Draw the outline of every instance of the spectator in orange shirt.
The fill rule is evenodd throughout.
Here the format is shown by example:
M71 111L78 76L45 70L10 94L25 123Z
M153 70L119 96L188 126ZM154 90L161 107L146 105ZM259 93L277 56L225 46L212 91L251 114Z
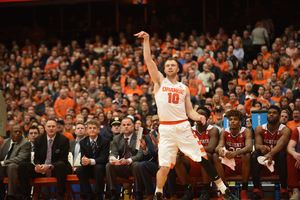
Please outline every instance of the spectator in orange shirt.
M271 97L271 101L272 100L276 102L279 103L282 96L281 95L281 90L282 90L280 86L278 85L277 84L274 88L274 95L275 96Z
M25 63L28 68L31 63L32 65L33 59L29 57L27 51L23 51L22 54L22 60L20 61L25 62Z
M268 54L268 50L267 45L266 47L265 45L261 47L261 51L263 55L263 60L267 60L269 57L270 56L272 55L269 53Z
M187 52L186 51L185 56L186 63L183 64L183 72L186 76L188 73L188 69L191 65L191 63L195 62L192 60L192 56L191 53Z
M67 96L67 92L68 93L66 89L61 89L60 92L60 98L56 100L54 106L57 117L60 117L65 118L67 108L73 108L73 100Z
M245 84L247 83L246 80L246 71L245 70L241 70L239 71L240 75L239 73L238 85L242 86L242 91L244 91Z
M48 64L44 67L44 71L53 70L57 70L57 65L58 67L59 63L55 63L54 61L54 57L52 56L50 56L48 60L49 60L49 64Z
M292 116L293 120L288 122L286 125L292 130L296 129L297 126L300 126L300 110L299 108L295 108L293 111Z
M285 61L285 65L281 66L278 71L277 74L278 79L280 79L281 75L285 72L289 72L291 77L292 75L293 77L293 70L294 68L292 64L291 65L291 60L290 58L286 58ZM283 62L282 64L284 64Z
M271 74L275 72L274 69L269 67L269 62L268 60L264 60L263 63L263 69L264 77L267 81L269 79L270 81L271 77Z
M226 103L230 103L228 102L230 101L228 97L224 95L224 90L222 88L218 87L215 91L216 91L217 95L218 93L221 98L225 106ZM225 109L224 107L223 109Z
M217 63L216 61L214 65L220 68L222 72L229 72L229 67L228 63L224 61L223 57L221 52L218 52L217 57Z
M250 60L247 64L247 69L246 73L247 75L251 75L253 78L254 81L257 73L258 72L254 69L253 68L253 64Z
M65 131L65 124L63 119L61 118L60 117L57 121L57 132L63 135L69 139L69 141L75 140L74 139L74 138L72 134L68 132Z
M197 62L198 64L204 62L209 58L212 60L213 64L217 63L216 62L216 60L212 57L211 56L208 50L206 49L204 49L203 52L203 56L198 58Z
M124 93L127 95L128 99L132 102L133 101L133 97L132 99L134 93L136 93L140 95L142 95L143 91L142 93L142 90L139 89L137 85L137 81L134 79L132 80L131 81L129 87Z
M200 103L200 99L203 95L203 82L199 79L195 77L195 70L193 68L189 68L189 72L188 70L189 76L189 84L188 89L189 87L190 93L194 96L195 96L196 99L198 103Z
M235 111L238 105L239 105L239 101L237 100L236 95L234 92L230 93L229 96L230 102L229 102L232 106Z
M263 86L265 83L268 83L266 79L264 78L263 71L262 70L258 70L255 78L254 84L261 85Z
M112 105L112 99L110 97L106 97L105 100L105 108L104 106L103 110L105 114L109 111L112 111L113 110Z
M90 113L95 113L95 110L96 106L95 105L96 103L94 98L90 98L88 102L90 111Z

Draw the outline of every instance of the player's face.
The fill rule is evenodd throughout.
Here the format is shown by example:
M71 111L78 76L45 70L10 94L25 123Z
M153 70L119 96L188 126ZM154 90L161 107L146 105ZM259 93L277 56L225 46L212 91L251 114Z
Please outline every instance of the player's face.
M170 60L166 62L165 65L165 72L167 76L175 76L179 70L178 66L176 62L177 61L171 60Z
M205 110L201 110L201 109L197 111L198 113L199 114L205 116L207 118L206 114L207 116L207 114ZM197 120L197 125L202 126L203 126L202 122L198 121ZM206 118L206 120L207 120L207 119Z
M280 117L278 111L275 109L269 109L268 113L267 114L267 119L269 123L274 123L278 122Z
M242 122L241 121L238 117L234 116L230 116L228 120L229 120L229 125L231 129L235 129L239 128Z

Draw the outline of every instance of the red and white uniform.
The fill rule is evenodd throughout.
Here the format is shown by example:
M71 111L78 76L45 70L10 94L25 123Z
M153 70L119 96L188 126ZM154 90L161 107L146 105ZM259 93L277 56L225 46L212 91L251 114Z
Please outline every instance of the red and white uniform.
M233 136L231 133L230 128L226 128L224 138L225 136L225 148L229 151L236 151L241 149L245 147L245 141L244 132L246 128L245 127L241 127L239 132L237 135ZM240 175L242 175L242 163L241 161L242 159L240 155L239 155L234 158L235 160L235 164L236 164L234 172L231 168L230 168L226 166L225 171L225 176Z
M225 140L225 148L229 151L236 151L245 147L245 141L244 132L246 128L242 126L238 134L234 136L231 133L230 128L226 128L225 131L225 136L224 134ZM240 157L242 156L238 156L236 157Z
M197 130L197 125L196 125L192 127L193 134L194 133L196 135L204 147L208 145L210 139L209 134L210 130L215 126L209 125L208 125L205 131L201 133L200 134ZM189 177L202 177L201 169L201 165L197 162L194 161L190 158L189 157L190 163Z
M269 146L271 150L276 146L277 142L281 136L281 132L282 130L285 126L286 125L280 124L278 130L273 134L268 130L268 126L267 126L268 124L267 123L262 125L262 131L263 145L265 145Z
M289 154L287 156L287 169L288 177L287 179L288 187L292 189L292 190L295 188L299 188L299 181L298 176L299 178L299 172L300 170L295 167L296 159L295 161L294 157ZM300 149L300 126L297 127L297 128L293 130L290 140L293 140L297 142L297 148L299 153Z
M203 133L199 133L197 130L197 125L196 125L192 127L192 130L195 135L196 133L196 135L200 141L201 143L204 147L208 145L209 143L210 137L209 139L209 134L210 130L215 126L209 125L208 125L206 129Z
M158 115L160 120L159 133L159 147L158 145L159 162L160 166L172 167L175 165L178 148L186 155L196 162L200 162L202 156L207 158L206 153L201 143L196 135L192 132L190 124L187 120L186 109L185 110L186 87L183 83L172 84L166 77L162 82L160 87L158 91L155 95L155 98L158 110Z

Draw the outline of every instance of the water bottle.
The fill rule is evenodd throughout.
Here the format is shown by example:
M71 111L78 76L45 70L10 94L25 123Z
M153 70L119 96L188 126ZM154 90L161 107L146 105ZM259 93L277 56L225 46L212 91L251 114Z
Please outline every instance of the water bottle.
M126 188L124 190L124 200L129 200L129 190L130 189Z
M240 184L241 183L235 182L235 195L238 199L239 198L240 192Z
M275 182L274 188L275 194L275 200L280 200L280 187L278 182Z

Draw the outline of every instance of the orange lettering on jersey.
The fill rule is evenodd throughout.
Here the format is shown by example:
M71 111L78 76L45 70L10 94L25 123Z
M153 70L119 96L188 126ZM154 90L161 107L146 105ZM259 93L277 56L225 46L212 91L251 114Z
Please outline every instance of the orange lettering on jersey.
M180 89L167 87L163 87L162 90L164 92L171 92L181 94L183 95L184 94L184 90Z

